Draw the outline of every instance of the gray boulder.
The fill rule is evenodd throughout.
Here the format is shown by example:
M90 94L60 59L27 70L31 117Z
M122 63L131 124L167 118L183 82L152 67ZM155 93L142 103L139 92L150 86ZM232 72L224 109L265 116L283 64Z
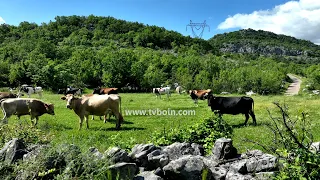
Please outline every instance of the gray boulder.
M148 170L152 170L157 168L160 167L162 168L163 167L169 163L169 158L167 154L163 154L161 150L159 149L156 150L152 152L147 155L148 159L148 165L146 169Z
M320 151L320 142L313 142L310 147L310 150L315 153L319 153Z
M163 168L164 174L164 175L167 179L174 180L180 179L187 180L197 180L208 179L212 179L211 171L206 167L202 156L198 156L186 155L178 159L172 161L167 165Z
M141 173L135 176L133 180L163 180L163 178L160 178L162 177L156 175L151 171L146 171Z
M250 174L244 175L237 172L235 172L231 170L227 173L225 180L252 180L253 178Z
M274 156L269 154L264 154L262 151L258 150L251 150L253 151L249 151L242 157L246 157L249 159L246 159L246 164L247 170L249 173L265 171L272 171L278 169L278 161L277 157Z
M272 179L276 176L275 172L261 172L253 174L255 175L254 178L256 180L267 180Z
M148 165L148 159L147 155L153 151L160 148L155 146L152 144L137 144L132 148L132 152L129 155L133 160L139 167L147 167Z
M230 170L234 171L235 172L241 173L242 174L246 174L247 172L247 168L246 163L247 165L247 160L245 159L242 160L233 162L230 165Z
M111 173L111 179L124 180L132 179L134 178L138 168L136 164L134 163L126 163L122 162L124 163L119 163L109 166L108 169Z
M202 146L194 143L193 144L187 143L182 143L176 142L172 144L163 148L163 153L168 155L170 161L173 160L175 160L185 155L196 155L203 156L204 154L204 150Z
M110 149L106 151L105 150L104 157L108 159L110 163L114 164L120 162L130 162L130 157L129 157L127 152L124 150L118 147L114 147Z
M24 154L28 153L26 149L26 147L23 140L22 139L14 138L5 144L4 146L0 151L0 161L4 161L8 163L13 163L20 159L22 159Z
M37 159L38 156L40 155L41 151L46 149L50 146L44 145L32 145L27 148L27 153L23 155L23 161L28 161L32 162Z
M212 149L214 159L221 160L225 160L235 158L237 157L237 152L236 148L234 148L232 144L232 140L231 139L222 138L218 139L217 139L214 145L213 151Z

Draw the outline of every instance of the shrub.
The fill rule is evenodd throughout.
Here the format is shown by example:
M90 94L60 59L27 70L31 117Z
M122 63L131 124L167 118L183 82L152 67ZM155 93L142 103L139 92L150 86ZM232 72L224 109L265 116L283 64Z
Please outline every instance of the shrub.
M211 151L215 141L219 138L224 137L230 137L232 134L232 130L231 126L226 123L220 116L216 116L209 118L205 119L198 123L185 129L173 128L166 131L166 130L159 132L155 132L152 137L152 142L157 145L167 145L171 144L175 142L183 142L196 143L202 145L205 149L207 154Z
M37 144L44 144L49 143L52 139L53 136L44 132L39 129L27 126L25 126L21 124L17 124L11 125L7 124L3 124L1 125L0 126L0 145L1 147L7 142L14 138L20 138L24 140L24 142L28 143Z
M270 116L273 123L268 126L274 134L274 139L273 143L269 147L262 147L271 153L276 153L279 159L280 165L280 171L275 179L320 179L320 154L309 151L313 141L313 137L311 131L311 124L309 119L307 113L301 111L301 115L295 118L291 118L288 113L288 108L284 105L282 106L278 103L274 103L279 109L280 115L272 116L269 110Z

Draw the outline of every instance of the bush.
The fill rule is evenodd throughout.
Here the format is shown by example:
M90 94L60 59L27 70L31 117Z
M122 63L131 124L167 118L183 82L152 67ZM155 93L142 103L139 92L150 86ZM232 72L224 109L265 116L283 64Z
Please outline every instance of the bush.
M296 118L292 118L289 116L287 107L284 105L282 106L278 103L273 103L279 108L280 116L272 116L269 110L269 113L272 121L272 125L268 125L274 135L274 140L272 144L267 147L262 147L271 153L276 153L279 159L280 165L281 163L280 171L275 179L320 179L320 154L309 151L313 141L313 137L311 133L311 124L309 119L307 119L308 115L304 112L301 112L301 116L297 116Z
M152 142L157 145L163 146L164 145L169 145L175 142L183 142L196 143L202 145L206 149L206 153L210 153L214 144L216 140L222 137L230 137L232 134L232 130L231 126L226 123L220 116L215 116L210 118L205 119L198 123L185 129L173 128L167 131L165 129L161 132L155 132L152 137Z
M0 125L0 145L1 147L7 142L14 138L19 138L24 140L24 142L32 144L44 144L48 143L52 140L53 136L44 132L39 129L27 126L23 126L22 124L17 124L11 125L7 124L4 124Z

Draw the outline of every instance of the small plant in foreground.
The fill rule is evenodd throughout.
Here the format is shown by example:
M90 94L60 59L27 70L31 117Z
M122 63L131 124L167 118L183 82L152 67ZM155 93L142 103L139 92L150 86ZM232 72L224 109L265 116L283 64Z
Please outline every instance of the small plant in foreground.
M152 142L157 145L167 145L171 144L175 142L185 142L196 143L202 145L205 149L207 153L210 153L215 141L219 138L224 137L230 137L232 134L232 127L225 122L220 116L215 116L210 118L205 119L196 124L185 129L174 128L167 131L165 130L161 132L155 132L152 137Z

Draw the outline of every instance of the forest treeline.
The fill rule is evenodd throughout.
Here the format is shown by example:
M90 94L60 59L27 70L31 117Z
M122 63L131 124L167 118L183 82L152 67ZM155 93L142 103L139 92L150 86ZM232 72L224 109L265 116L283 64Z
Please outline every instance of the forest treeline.
M320 87L320 66L315 63L311 64L300 64L281 57L268 57L257 54L243 54L221 53L218 46L210 40L205 40L184 36L177 32L154 26L145 25L137 22L130 22L113 18L113 17L88 16L57 16L54 21L38 25L34 23L22 22L17 26L4 24L0 25L0 87L17 86L25 83L40 86L53 90L71 85L91 88L99 86L116 87L121 88L127 86L137 87L141 91L148 91L153 87L178 83L187 89L202 89L211 88L217 93L224 91L240 93L251 90L260 93L279 93L283 88L287 73L294 73L309 76L315 88ZM302 44L307 44L303 40Z

